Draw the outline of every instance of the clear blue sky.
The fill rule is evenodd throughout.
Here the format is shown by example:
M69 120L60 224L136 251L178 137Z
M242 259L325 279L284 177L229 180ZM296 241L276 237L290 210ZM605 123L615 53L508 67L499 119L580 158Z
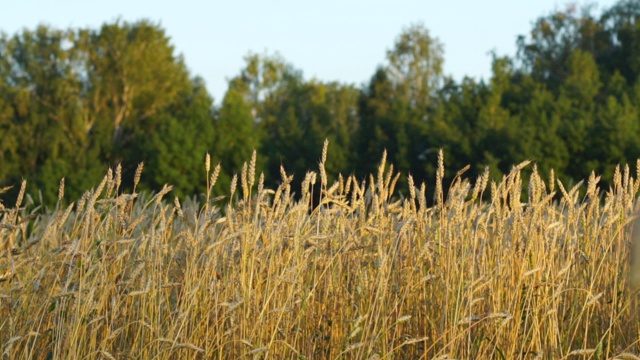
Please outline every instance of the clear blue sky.
M82 0L8 0L3 2L0 14L0 30L12 34L25 27L33 28L41 22L60 28L91 26L95 27L118 18L129 21L145 18L160 23L170 37L178 52L183 54L191 73L203 77L216 102L220 103L227 86L227 80L239 72L243 65L243 57L248 53L279 52L285 59L303 72L305 77L329 81L335 80L359 85L369 80L378 65L384 62L385 54L405 26L421 21L445 46L445 73L459 79L465 76L486 78L490 73L491 58L488 52L495 50L498 55L514 55L516 36L530 31L532 21L558 8L563 9L569 1L563 0L461 0L457 1L413 0L380 1L376 0L329 0L314 2L295 0L212 1L196 0L169 1L113 0L97 2ZM597 11L615 4L614 0L599 0ZM592 2L581 0L572 2L580 6Z

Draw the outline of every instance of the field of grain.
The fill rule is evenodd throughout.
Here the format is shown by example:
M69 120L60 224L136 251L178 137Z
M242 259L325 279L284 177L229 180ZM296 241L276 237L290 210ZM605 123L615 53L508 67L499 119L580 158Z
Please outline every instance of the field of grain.
M617 170L612 188L600 189L595 174L583 184L567 189L553 177L542 179L533 164L521 163L498 183L489 180L488 173L470 180L461 171L451 185L442 189L443 159L441 153L435 188L431 189L396 174L383 159L378 173L362 182L350 176L329 184L324 169L326 146L318 172L307 172L300 196L293 198L290 175L282 171L282 186L273 190L263 188L263 178L255 173L255 154L233 182L228 197L212 198L211 191L219 169L212 169L207 158L205 165L209 186L203 201L171 198L169 185L152 196L122 192L119 169L108 173L100 185L66 207L62 181L58 207L42 216L23 190L15 203L5 202L0 211L0 351L5 359L384 359L606 359L640 359L638 293L631 285L630 261L634 208L640 182L626 166ZM405 198L393 196L398 181L408 183L410 191ZM435 202L427 204L427 191L435 195ZM523 186L523 169L532 174Z

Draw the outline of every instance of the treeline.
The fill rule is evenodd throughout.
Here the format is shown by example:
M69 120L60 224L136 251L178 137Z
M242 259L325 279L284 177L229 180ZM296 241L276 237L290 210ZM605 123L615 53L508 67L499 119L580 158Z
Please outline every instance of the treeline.
M467 78L458 83L443 73L444 53L442 44L421 25L410 26L400 34L383 63L363 87L304 78L302 72L276 55L247 55L244 67L232 80L219 106L215 106L201 79L191 75L161 26L145 21L130 23L118 21L95 29L58 30L45 26L0 38L0 187L19 184L23 178L29 180L31 192L40 191L46 204L56 200L59 180L65 176L67 194L74 199L99 182L107 169L121 164L125 185L130 184L138 162L146 163L140 187L157 190L165 183L173 184L178 196L200 194L206 185L203 160L206 153L222 165L217 191L226 192L232 177L250 157L254 148L259 152L258 172L263 172L268 186L280 182L280 165L299 179L320 160L324 138L330 140L330 153L325 166L331 181L340 173L354 172L362 178L375 170L384 149L396 169L421 181L435 178L438 149L444 148L447 168L455 171L471 163L470 175L481 173L487 166L495 178L509 171L512 165L531 158L544 175L553 167L559 179L569 182L585 178L594 170L610 181L617 163L635 163L640 153L640 1L623 0L596 15L592 9L567 8L539 18L517 42L518 53L511 57L494 56L492 75L488 82Z

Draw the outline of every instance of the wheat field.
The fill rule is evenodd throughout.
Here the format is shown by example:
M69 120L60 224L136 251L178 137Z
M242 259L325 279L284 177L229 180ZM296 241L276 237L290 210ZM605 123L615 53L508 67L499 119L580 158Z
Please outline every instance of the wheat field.
M542 179L533 163L520 163L499 182L490 181L488 171L476 179L465 179L464 170L443 190L444 164L441 152L434 190L396 174L383 158L378 173L363 181L343 176L330 185L324 167L327 151L326 142L318 172L306 173L299 196L293 197L292 176L282 170L282 184L275 190L263 188L263 176L255 176L255 154L234 180L226 198L210 195L221 168L204 161L208 184L203 200L170 198L170 185L153 195L121 192L121 169L110 170L101 184L64 208L64 179L60 185L58 207L41 216L22 186L16 204L0 206L0 349L4 359L536 359L640 359L638 293L634 286L630 259L636 196L640 187L640 176L631 174L628 165L617 169L611 189L599 189L596 175L570 189L552 177ZM406 181L410 190L405 198L393 194L398 181ZM143 175L141 165L135 175L135 186ZM427 203L427 191L435 194L433 203Z

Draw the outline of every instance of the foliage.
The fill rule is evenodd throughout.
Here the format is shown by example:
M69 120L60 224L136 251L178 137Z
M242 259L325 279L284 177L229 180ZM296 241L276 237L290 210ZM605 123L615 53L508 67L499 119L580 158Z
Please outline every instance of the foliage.
M633 163L640 155L640 44L640 7L636 1L622 0L597 15L591 7L558 9L534 21L529 33L518 38L515 56L494 56L490 78L453 80L444 73L444 46L422 23L405 27L386 53L386 59L363 86L309 79L279 55L249 53L239 74L229 79L228 90L218 105L214 103L201 79L191 75L162 27L148 21L108 23L97 29L84 28L61 30L43 26L0 39L0 187L15 185L5 196L16 196L22 179L30 180L32 195L48 206L55 204L57 183L65 176L69 195L79 197L109 168L121 166L123 178L130 184L139 162L150 164L148 175L140 184L140 189L155 189L172 182L178 195L197 195L204 183L196 162L209 154L214 165L222 165L214 193L223 194L254 149L260 156L255 168L265 176L265 185L275 188L282 180L281 165L295 173L292 185L297 198L308 164L320 162L323 141L330 140L334 156L325 163L328 179L337 179L339 169L363 178L376 171L376 159L384 150L399 172L420 181L435 179L438 149L444 149L451 169L471 165L470 174L476 177L487 169L495 181L510 172L512 164L533 159L545 178L553 167L556 177L572 184L590 175L592 169L603 176L603 184L611 186L616 163ZM451 183L456 173L443 173L445 184ZM398 189L405 197L409 188L402 183Z

